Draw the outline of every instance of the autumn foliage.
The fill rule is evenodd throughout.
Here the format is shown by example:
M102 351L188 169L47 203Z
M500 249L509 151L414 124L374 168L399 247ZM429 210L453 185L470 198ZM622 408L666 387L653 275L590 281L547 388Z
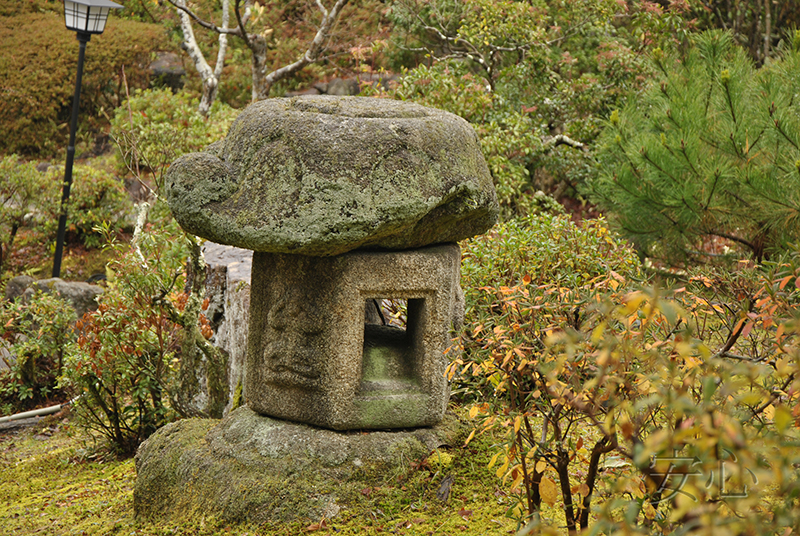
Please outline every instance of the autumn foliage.
M505 284L487 285L467 294L476 313L458 341L459 349L448 373L475 401L470 410L478 433L493 434L500 443L491 465L520 501L509 513L527 525L526 533L555 533L564 524L571 535L582 530L612 534L697 534L714 526L714 534L771 534L798 523L797 427L800 354L797 343L800 257L796 256L763 270L743 267L740 272L695 276L670 291L641 286L634 280L635 272L609 269L568 285L537 277L536 265L505 273ZM473 243L470 249L493 249L500 240Z

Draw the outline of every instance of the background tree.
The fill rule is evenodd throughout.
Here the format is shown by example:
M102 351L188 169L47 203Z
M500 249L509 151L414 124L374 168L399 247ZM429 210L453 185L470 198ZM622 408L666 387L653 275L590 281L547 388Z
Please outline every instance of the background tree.
M168 0L179 11L184 39L184 48L189 52L203 80L203 101L201 101L201 112L205 113L213 101L214 94L224 58L226 43L221 39L226 35L233 35L241 39L250 51L251 55L252 91L252 101L267 98L273 85L280 80L296 73L307 66L322 59L331 36L332 28L348 0L337 0L331 9L327 9L320 0L315 1L321 17L317 31L307 48L300 57L293 62L267 73L267 61L268 39L274 30L270 28L256 29L258 20L265 8L256 2L235 0L234 9L236 24L233 28L228 28L228 18L229 0L223 1L222 26L218 26L199 17L197 13L187 7L184 0ZM206 29L219 34L220 42L216 69L211 73L192 31L191 21Z
M658 78L649 90L619 112L613 112L602 139L599 157L601 176L590 184L595 199L646 255L679 260L704 260L729 248L745 252L757 261L800 237L800 105L796 97L800 89L800 51L795 51L757 71L743 49L735 45L732 34L713 30L695 37L689 50L678 49L668 54L656 49L653 58Z
M682 40L687 30L679 5L665 11L655 3L634 1L625 3L603 0L583 0L572 2L537 0L531 2L474 0L462 2L400 0L393 5L395 61L413 66L423 62L404 76L393 96L447 109L470 120L478 131L506 216L528 212L533 193L540 189L562 195L595 173L590 151L602 125L599 119L644 85L648 68L643 53L664 40Z
M695 0L688 3L691 7L689 16L696 20L697 29L723 29L731 32L736 42L744 48L759 65L763 64L774 55L780 43L788 37L790 29L800 26L800 5L794 0Z
M191 58L202 81L202 95L198 109L202 116L207 116L213 103L216 98L219 85L219 81L224 65L227 52L227 34L230 14L230 0L222 0L221 23L218 39L218 48L215 66L211 69L194 35L191 18L186 11L186 4L184 0L172 0L171 3L177 7L177 11L180 18L183 37L182 45Z

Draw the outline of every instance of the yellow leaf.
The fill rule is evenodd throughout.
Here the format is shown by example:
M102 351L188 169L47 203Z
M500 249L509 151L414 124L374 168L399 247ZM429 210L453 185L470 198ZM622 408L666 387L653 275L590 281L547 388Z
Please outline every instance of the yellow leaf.
M784 406L782 405L775 409L773 420L776 426L780 432L784 432L792 422L793 418L791 412Z
M646 300L646 296L640 292L634 292L627 296L625 305L623 309L623 313L627 316L633 313L638 310L639 306Z
M538 460L535 466L535 471L538 473L542 473L546 470L547 466L547 465L546 461L542 460Z
M591 340L592 343L597 344L601 340L602 340L605 327L605 322L601 323L592 331Z
M690 370L700 365L702 362L694 356L689 355L684 358L684 363L685 365L687 370Z
M655 509L649 501L644 501L643 507L645 516L649 519L653 520L656 516L656 511Z
M650 381L645 379L645 380L638 384L637 388L640 394L646 395L651 393L651 385Z
M640 481L638 485L631 491L633 491L633 495L638 499L643 499L646 491L646 488L644 482Z
M470 409L469 411L469 415L470 419L475 419L479 411L479 407L477 405L473 405Z
M475 434L475 430L472 430L469 435L464 444L464 446L468 445L472 439L473 439Z
M500 454L500 452L496 452L490 461L487 467L489 469L491 469L493 467L497 460Z
M542 501L550 506L554 505L558 497L558 488L555 482L549 477L546 476L541 479L539 486L539 491Z
M506 353L502 365L504 367L506 367L513 356L513 352L509 349Z
M507 470L509 466L509 461L507 458L506 460L502 466L498 468L496 472L496 476L499 478L503 477L507 471Z
M757 404L762 401L763 397L759 394L751 391L737 397L739 402L749 406Z
M522 419L520 416L516 416L514 420L514 431L516 435L518 433L522 423Z
M524 473L520 470L519 470L513 480L511 486L510 486L512 490L517 489L518 489L524 478Z

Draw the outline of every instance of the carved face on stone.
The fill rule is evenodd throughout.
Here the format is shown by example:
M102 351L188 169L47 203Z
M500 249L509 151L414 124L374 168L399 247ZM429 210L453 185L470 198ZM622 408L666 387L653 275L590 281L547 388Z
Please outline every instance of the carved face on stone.
M265 334L264 363L266 367L264 381L276 385L313 390L322 389L322 376L325 362L329 353L326 342L324 320L321 316L313 295L292 291L278 299L268 313Z

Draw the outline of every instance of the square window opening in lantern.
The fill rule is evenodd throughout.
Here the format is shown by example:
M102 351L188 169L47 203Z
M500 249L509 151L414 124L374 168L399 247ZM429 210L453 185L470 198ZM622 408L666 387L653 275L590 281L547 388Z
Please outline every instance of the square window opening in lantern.
M416 391L420 389L420 362L422 358L422 332L426 311L425 298L407 298L392 296L367 298L365 304L364 344L363 349L361 391L385 391L401 392Z

